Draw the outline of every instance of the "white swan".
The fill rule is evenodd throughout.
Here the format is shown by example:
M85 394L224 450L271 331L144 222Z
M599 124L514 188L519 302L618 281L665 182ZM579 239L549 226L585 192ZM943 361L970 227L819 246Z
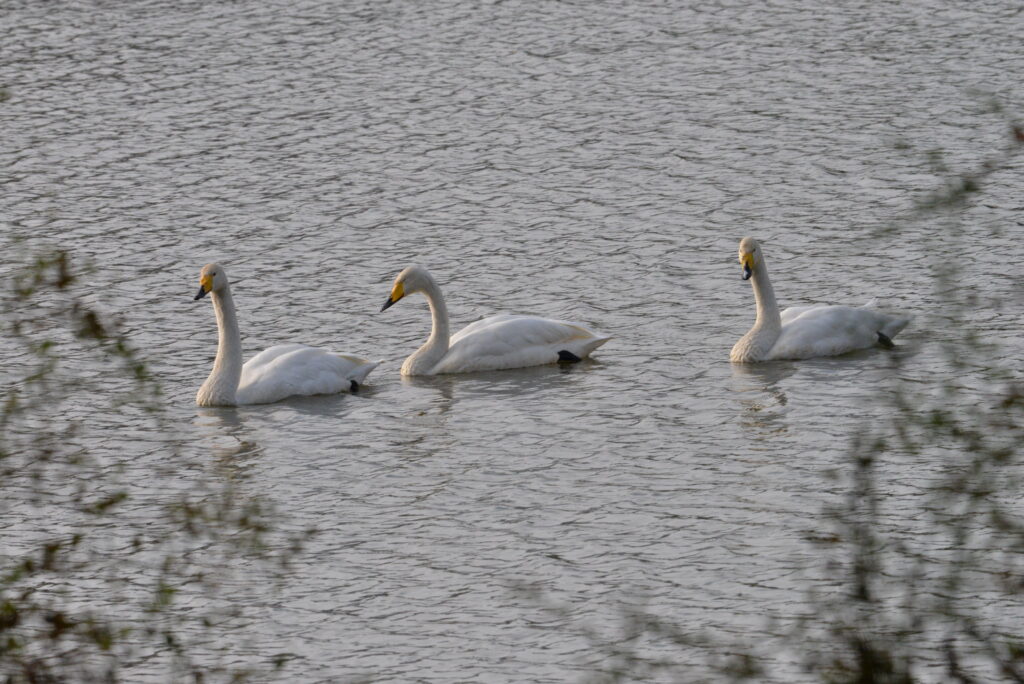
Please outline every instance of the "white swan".
M743 267L743 280L751 279L757 307L757 317L754 326L732 348L730 358L731 362L754 362L778 359L800 359L836 355L880 344L887 347L893 347L891 339L907 325L910 317L886 314L865 307L818 305L791 307L780 313L770 281L761 248L753 238L746 237L739 244L739 260Z
M390 296L380 311L385 310L408 294L422 292L428 301L432 316L432 332L427 342L405 360L401 368L402 375L429 375L520 368L554 363L578 361L612 338L600 336L578 324L531 316L502 314L476 321L450 337L448 315L441 289L428 271L420 266L411 266L402 271L395 280Z
M276 345L258 354L243 365L240 333L227 275L223 267L217 264L207 264L201 269L199 289L195 301L211 293L219 331L218 349L212 372L197 393L196 402L199 406L227 406L271 403L287 397L355 391L373 369L380 363L344 354L337 354L299 344Z

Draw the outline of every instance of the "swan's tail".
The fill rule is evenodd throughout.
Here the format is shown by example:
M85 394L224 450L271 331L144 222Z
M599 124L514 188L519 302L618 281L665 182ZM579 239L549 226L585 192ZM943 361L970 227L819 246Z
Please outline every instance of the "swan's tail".
M894 337L910 323L912 316L893 316L887 316L883 326L880 332L887 336L890 339Z
M877 331L881 333L890 339L894 337L907 326L912 319L912 316L903 314L898 315L875 312L883 317L883 323L881 329ZM866 309L870 309L876 306L877 302L877 298L873 298L860 307Z
M366 361L361 365L355 368L348 374L348 378L355 381L360 384L364 382L369 373L382 363L382 360L373 362Z
M581 357L584 357L588 355L593 351L611 339L612 339L612 336L600 337L588 341L583 345Z

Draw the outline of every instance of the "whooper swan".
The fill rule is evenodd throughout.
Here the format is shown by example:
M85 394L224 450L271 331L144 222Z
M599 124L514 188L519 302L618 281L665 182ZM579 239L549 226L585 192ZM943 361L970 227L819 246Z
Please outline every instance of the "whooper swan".
M752 238L746 237L739 244L739 260L743 268L743 280L751 279L757 307L757 317L754 326L732 348L730 358L731 362L755 362L780 359L800 359L836 355L880 344L892 348L892 339L909 323L910 317L882 313L865 307L818 305L791 307L780 313L760 245Z
M288 397L355 391L368 375L379 363L345 354L338 354L299 344L288 344L273 346L258 354L243 365L240 333L227 275L223 267L217 264L207 264L201 269L199 290L194 299L198 300L207 294L211 296L217 320L219 336L218 349L212 372L197 393L196 402L199 406L227 406L272 403Z
M577 362L612 338L598 335L584 327L574 323L531 316L502 314L476 321L454 335L449 336L449 319L441 289L423 266L411 266L402 271L395 280L390 296L380 311L385 310L408 294L422 292L429 303L432 316L432 332L427 342L405 360L401 368L402 375L430 375L519 368L562 362Z

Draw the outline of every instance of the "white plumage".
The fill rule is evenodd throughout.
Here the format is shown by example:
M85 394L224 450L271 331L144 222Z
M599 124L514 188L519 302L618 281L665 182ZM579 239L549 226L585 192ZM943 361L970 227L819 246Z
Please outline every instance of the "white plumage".
M582 359L610 338L597 336L592 332L576 323L523 315L501 314L476 321L452 336L448 352L435 368L433 373L450 373L525 367L548 364L559 361L559 352L564 350Z
M472 323L454 335L449 336L449 319L441 290L427 270L419 265L403 270L396 279L390 296L382 311L409 293L422 292L427 299L432 312L433 326L431 335L427 342L404 362L401 371L403 375L429 375L520 368L554 363L563 360L580 360L612 338L599 335L577 323L530 316L505 314L493 316Z
M744 279L751 279L757 306L757 318L752 329L736 343L729 358L734 362L752 362L781 359L801 359L836 355L881 344L891 346L891 339L909 323L910 317L883 313L870 308L870 304L860 307L821 305L792 307L780 313L760 247L754 239L747 237L740 242L739 259L744 268Z
M335 353L299 344L287 344L270 347L243 364L239 385L236 394L236 405L271 403L290 396L302 396L337 393L351 390L353 381L361 385L366 377L379 363L348 355Z
M198 299L210 292L218 321L219 343L213 370L197 393L196 401L199 406L222 406L272 403L288 397L344 392L355 389L380 362L373 362L351 355L336 353L299 344L288 344L273 346L258 354L243 365L240 332L226 272L218 264L207 264L201 271Z

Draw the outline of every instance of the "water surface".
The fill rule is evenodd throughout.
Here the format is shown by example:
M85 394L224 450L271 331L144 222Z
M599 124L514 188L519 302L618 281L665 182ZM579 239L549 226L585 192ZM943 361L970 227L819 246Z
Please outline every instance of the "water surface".
M993 96L1020 112L1020 11L1015 2L808 5L798 2L629 3L237 2L36 3L7 2L0 80L10 98L2 104L5 231L38 246L61 246L95 265L96 301L120 316L165 386L170 414L191 452L211 461L211 477L233 478L277 503L291 529L320 528L279 593L226 585L222 599L243 605L250 624L239 658L293 653L287 676L295 681L572 681L588 677L601 657L583 636L541 608L546 601L563 606L569 625L587 625L613 639L624 602L721 638L758 642L774 633L764 616L799 613L808 583L830 584L806 535L825 526L822 508L837 503L843 484L825 475L843 466L851 437L885 418L894 355L910 381L941 381L950 373L933 341L956 337L934 286L934 270L955 262L979 300L968 321L1019 359L1024 308L1014 270L1021 261L1019 172L998 173L964 217L966 235L949 237L938 220L907 220L916 197L942 184L929 151L938 149L951 172L973 168L1005 142L1006 126L986 105ZM403 380L398 366L429 334L426 304L413 296L380 314L394 275L412 262L427 265L442 284L456 328L491 313L516 312L576 320L615 336L590 363L472 375ZM208 302L192 302L200 266L220 261L232 275L247 357L274 343L302 342L386 360L360 395L299 399L263 407L198 410L192 400L216 353L216 328ZM916 315L894 351L743 369L729 365L728 350L754 319L753 297L735 259L743 235L761 239L782 304L867 302ZM911 460L891 466L887 495L910 516L932 463ZM113 449L133 427L130 417L110 419L118 430L95 435L92 447ZM775 658L778 681L800 680L784 654ZM651 657L678 657L668 646L650 646ZM127 474L146 480L144 459Z

